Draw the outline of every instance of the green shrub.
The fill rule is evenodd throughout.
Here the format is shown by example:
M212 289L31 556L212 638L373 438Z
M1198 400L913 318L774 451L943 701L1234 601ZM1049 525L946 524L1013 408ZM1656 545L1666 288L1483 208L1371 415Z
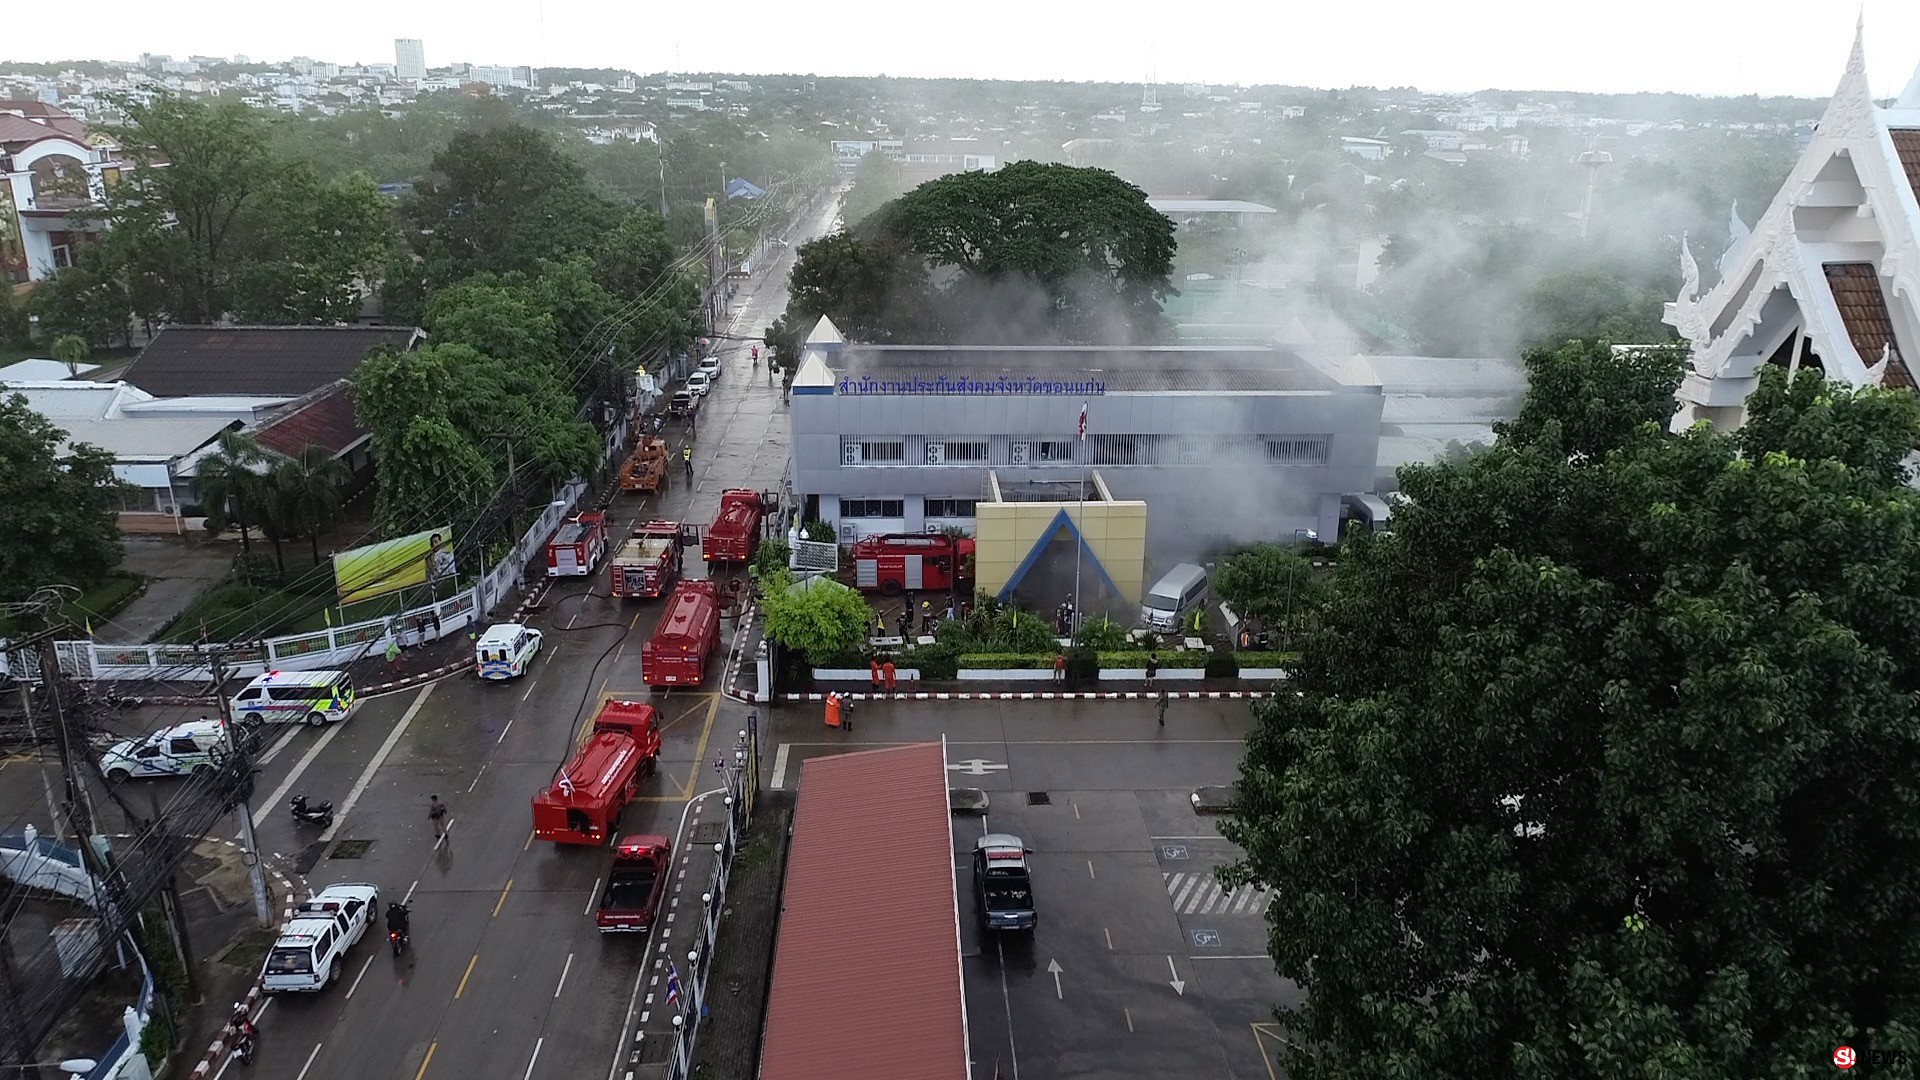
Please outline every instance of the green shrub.
M1109 618L1097 616L1083 621L1073 636L1073 645L1098 652L1124 650L1129 644L1128 632L1121 624Z
M1206 678L1237 678L1239 674L1239 665L1234 653L1229 649L1217 648L1207 655L1204 667Z
M931 645L915 646L902 651L895 660L896 667L918 669L923 680L948 680L956 678L959 665L959 651L943 642Z
M164 1009L156 1008L151 1011L141 1036L140 1052L147 1060L150 1070L157 1074L178 1043L178 1034L175 1024Z
M1197 650L1174 650L1157 653L1161 670L1181 670L1206 668L1209 652ZM1148 651L1115 651L1098 653L1098 660L1100 668L1144 668L1149 655Z
M750 571L757 578L762 577L773 569L787 569L791 550L787 541L782 538L761 540L750 565Z
M1273 668L1286 667L1297 660L1297 654L1289 652L1267 651L1242 651L1237 654L1237 663L1240 668Z
M1069 647L1066 653L1066 677L1074 682L1092 681L1098 678L1100 665L1099 654L1095 649L1083 646Z
M1029 670L1052 669L1056 653L1043 654L1027 653L964 653L959 656L959 667L969 669Z
M838 543L838 537L832 524L821 520L813 520L805 523L802 527L802 538L811 541L823 543Z

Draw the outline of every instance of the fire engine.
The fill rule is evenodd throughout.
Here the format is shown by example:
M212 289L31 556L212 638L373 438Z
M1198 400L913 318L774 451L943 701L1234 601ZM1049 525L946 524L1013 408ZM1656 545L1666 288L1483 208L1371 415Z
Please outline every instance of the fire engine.
M637 794L641 777L655 769L661 744L656 711L650 704L615 699L602 705L588 738L550 786L532 800L534 832L539 839L565 844L603 844L611 841L621 812Z
M958 587L961 580L972 575L969 560L974 552L974 540L964 537L957 538L936 534L880 534L861 538L853 547L857 588L890 596L898 595L904 590L948 590Z
M730 489L722 492L720 509L703 542L703 558L708 561L744 563L750 561L758 540L765 503L759 493L748 489Z
M592 573L605 553L607 542L604 512L584 512L563 523L547 543L548 576L584 576Z
M719 618L715 583L710 580L682 580L674 590L658 627L642 648L641 669L643 682L650 687L691 687L700 685L708 656L717 645L719 636Z
M660 490L665 479L667 460L667 443L656 437L648 436L641 439L633 452L623 464L620 473L620 483L622 491L628 493L654 493Z
M610 590L613 596L656 598L664 594L681 573L683 553L681 522L655 520L634 526L631 538L624 542L611 561Z

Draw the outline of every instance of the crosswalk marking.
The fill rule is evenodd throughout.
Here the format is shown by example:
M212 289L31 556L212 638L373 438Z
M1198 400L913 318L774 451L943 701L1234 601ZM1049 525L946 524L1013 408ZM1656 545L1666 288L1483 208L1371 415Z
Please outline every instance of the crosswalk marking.
M1224 890L1210 872L1162 872L1169 897L1177 913L1183 915L1262 915L1271 903L1272 893L1265 885L1246 886L1230 891Z

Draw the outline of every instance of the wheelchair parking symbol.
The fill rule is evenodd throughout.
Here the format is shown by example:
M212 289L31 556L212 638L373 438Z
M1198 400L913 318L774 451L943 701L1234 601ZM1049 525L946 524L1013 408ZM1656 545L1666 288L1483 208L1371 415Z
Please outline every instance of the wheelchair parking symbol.
M1159 848L1160 857L1164 860L1181 860L1190 858L1187 846L1182 844L1162 844Z
M1192 943L1194 948L1219 948L1223 946L1219 931L1208 929L1196 929L1189 932Z

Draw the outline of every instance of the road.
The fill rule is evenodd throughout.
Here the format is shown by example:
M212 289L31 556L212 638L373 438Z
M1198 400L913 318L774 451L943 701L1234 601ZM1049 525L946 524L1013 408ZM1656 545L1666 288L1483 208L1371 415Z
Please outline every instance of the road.
M372 881L387 901L405 897L413 908L413 951L397 959L387 953L382 930L354 948L336 986L320 994L278 996L263 1010L256 1075L297 1080L602 1077L626 1057L623 1036L636 1011L643 944L621 934L603 940L588 915L610 858L606 850L563 850L531 840L529 800L564 762L599 701L615 696L650 700L662 710L664 747L660 771L622 821L623 832L677 833L689 799L713 783L708 746L730 746L748 710L717 693L724 653L710 664L705 691L650 693L639 678L639 652L663 605L609 599L604 574L567 580L552 588L533 621L546 632L546 649L526 678L486 684L468 675L366 702L348 722L322 730L293 728L273 732L256 787L260 845L292 862L315 890L338 881ZM724 371L699 414L693 484L676 474L661 497L618 497L611 522L622 535L632 521L661 517L706 524L725 488L779 489L788 462L789 431L779 389L750 364L748 346L783 309L794 249L830 225L836 201L829 197L758 277L740 288L720 348ZM345 813L329 832L295 826L284 807L299 792L334 802ZM0 794L23 808L42 799L32 769L12 769ZM122 715L128 727L145 730L192 717L202 710L147 709ZM430 794L450 806L449 837L437 845L426 813ZM678 425L667 431L676 458L688 434ZM704 564L690 552L689 576L704 576Z

